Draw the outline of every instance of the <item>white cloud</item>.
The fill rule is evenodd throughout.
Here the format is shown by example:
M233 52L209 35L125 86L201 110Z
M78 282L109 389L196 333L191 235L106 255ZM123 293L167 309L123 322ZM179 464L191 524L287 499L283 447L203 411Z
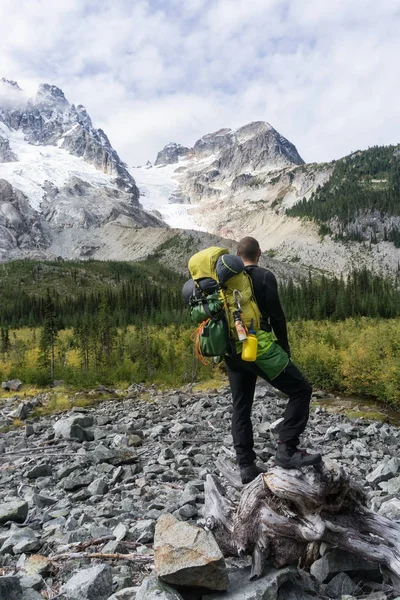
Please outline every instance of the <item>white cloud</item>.
M336 158L358 148L400 141L400 73L396 63L400 52L400 12L394 0L337 0L331 2L292 0L116 0L19 0L1 0L0 9L0 51L4 76L16 80L29 91L39 82L46 81L60 86L71 102L85 104L96 126L103 127L121 156L132 165L152 159L166 142L175 141L190 145L203 134L225 126L236 127L252 120L266 120L293 142L306 160L315 161Z

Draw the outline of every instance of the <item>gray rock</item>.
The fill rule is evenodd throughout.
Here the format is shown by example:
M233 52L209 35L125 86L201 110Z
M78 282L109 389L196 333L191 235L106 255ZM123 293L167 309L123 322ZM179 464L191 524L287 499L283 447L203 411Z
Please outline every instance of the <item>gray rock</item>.
M155 521L149 519L145 519L137 522L130 531L135 541L140 541L143 543L147 543L152 542L154 538L155 526L156 526Z
M173 515L168 514L160 517L157 523L154 543L156 574L168 583L193 587L202 587L213 590L226 590L228 586L228 578L224 558L212 534L185 522L178 521Z
M12 549L13 554L18 555L24 553L37 551L42 545L39 536L31 529L27 527L19 530L13 531L12 535L4 543L0 551L0 552L4 554L6 545Z
M23 575L20 579L20 584L23 589L30 588L28 589L40 590L44 587L45 583L42 577L38 574L35 574L31 575Z
M42 464L34 467L30 470L27 473L28 480L29 479L35 479L40 477L44 477L51 476L53 472L52 466L48 464Z
M128 530L126 526L122 523L118 523L118 524L114 529L112 533L116 538L117 541L122 541L126 536L128 532Z
M322 557L313 563L310 569L310 573L321 583L326 581L329 576L337 574L341 572L356 571L369 571L377 569L377 565L366 561L357 555L341 550L335 550L327 553Z
M400 469L400 461L397 457L393 457L388 460L379 464L371 473L366 476L366 480L372 485L375 486L382 482L386 482L394 477L399 473Z
M383 502L378 510L379 514L380 514L391 520L400 521L400 499L394 497L393 499Z
M382 482L378 484L379 487L385 491L390 495L394 495L398 496L400 493L400 476L398 476L388 481Z
M93 417L86 415L76 415L78 416L73 416L57 421L53 426L54 432L56 438L71 439L75 439L79 441L90 441L94 440L92 432L86 430L87 427L91 427L93 424Z
M109 597L108 600L136 600L137 598L137 593L139 589L138 587L127 587L129 588L124 588L116 592Z
M179 509L179 514L182 518L186 519L190 519L195 517L198 513L198 509L194 506L190 504L186 504Z
M1 388L10 391L18 391L20 390L22 386L22 382L18 379L15 379L3 382L2 381Z
M196 504L196 500L199 494L199 490L194 486L190 483L188 483L185 487L179 502L180 506L185 506L183 505L190 504L194 505Z
M358 586L346 573L342 572L337 575L327 584L326 588L326 592L330 598L334 599L338 598L342 598L343 595L352 595L356 591Z
M151 576L143 581L136 595L136 600L183 600L182 596L177 591L155 576Z
M22 600L22 590L20 585L19 578L14 576L0 576L0 596L1 600Z
M112 568L108 565L100 564L90 568L81 570L75 574L62 586L61 591L67 600L104 600L108 599L112 592Z
M10 502L0 503L0 524L6 523L8 521L12 521L18 523L23 523L28 515L28 502L21 500L15 500Z
M24 420L26 419L33 408L33 404L32 403L28 401L29 402L24 402L20 403L18 407L15 410L11 412L9 416L17 419Z
M263 576L259 579L250 582L250 571L248 568L235 571L229 575L229 586L227 592L221 593L215 593L205 596L208 600L277 600L279 588L287 582L292 581L296 581L297 586L301 593L301 599L308 597L304 593L301 584L301 577L299 577L299 571L294 567L289 567L282 569L268 568Z
M93 475L89 473L79 476L75 476L69 477L63 481L63 486L66 491L73 491L83 487L89 486L93 480Z
M107 482L102 478L96 478L88 487L88 491L92 496L99 495L105 495L108 491L109 487Z

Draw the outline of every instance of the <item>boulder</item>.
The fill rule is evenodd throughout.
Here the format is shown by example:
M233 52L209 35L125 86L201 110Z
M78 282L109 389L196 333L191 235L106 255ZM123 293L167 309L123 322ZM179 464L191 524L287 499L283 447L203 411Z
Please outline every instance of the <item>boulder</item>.
M75 574L62 586L61 591L67 600L107 600L112 592L112 570L109 565L99 564L93 567L79 571Z
M23 523L28 515L28 503L25 501L19 499L8 502L0 503L0 524L6 523L8 521L12 521L18 523Z
M18 379L13 379L15 380L6 381L1 384L2 389L4 389L8 391L18 391L20 390L22 386L22 382Z
M324 582L331 576L342 572L359 571L374 571L377 569L377 565L367 561L355 554L341 550L334 550L325 554L311 565L310 572L320 583Z
M154 520L148 519L143 520L139 521L135 524L131 530L131 533L135 540L135 541L139 541L143 543L147 543L152 542L154 538L155 524Z
M341 599L343 595L352 595L356 591L358 586L346 573L342 572L337 575L330 581L326 587L326 593L328 594L329 598L336 599L336 598Z
M155 556L155 567L157 575L165 581L174 585L193 587L201 587L213 590L227 590L229 583L224 558L211 532L207 532L186 522L178 521L172 514L167 514L160 517L156 525L154 546Z
M46 557L42 555L37 554L33 554L27 558L23 566L24 571L29 575L42 575L48 572L52 564L50 560Z
M400 499L394 497L393 499L383 502L380 507L378 512L385 517L396 521L400 521Z
M229 587L227 591L222 593L215 593L203 597L209 600L277 600L278 597L287 599L286 595L278 595L280 588L290 582L294 581L299 600L307 600L312 598L316 598L314 586L309 580L307 574L301 572L296 568L291 566L283 569L268 568L260 579L250 581L250 569L248 568L235 571L229 575ZM311 586L311 596L306 593Z
M93 426L93 417L86 415L75 415L67 418L63 418L56 422L53 426L56 438L71 439L75 439L79 441L93 441L93 434L85 429L85 428Z
M366 480L373 486L377 486L379 483L388 481L394 477L399 473L400 469L400 461L397 457L393 457L388 460L380 463L373 471L366 476Z
M145 579L137 592L135 600L183 600L182 596L174 589L154 575Z
M379 487L390 495L398 496L400 492L400 476L396 476L398 477L393 478L388 481L382 482L379 485Z
M28 479L38 479L36 478L51 476L53 472L52 466L50 464L44 463L43 464L37 465L28 471L26 475Z
M33 408L33 403L28 401L28 402L23 403L25 402L20 403L16 409L9 414L9 416L17 419L24 420L26 419Z
M0 549L0 554L11 554L18 555L24 553L33 552L38 550L42 544L37 534L29 527L17 529L17 528L9 530L9 535L3 542Z

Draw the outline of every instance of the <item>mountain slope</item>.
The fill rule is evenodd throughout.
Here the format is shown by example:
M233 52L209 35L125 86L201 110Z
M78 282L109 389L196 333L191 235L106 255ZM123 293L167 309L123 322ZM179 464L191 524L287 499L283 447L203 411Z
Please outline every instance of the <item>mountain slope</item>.
M140 227L166 227L165 223L155 215L148 214L139 203L139 191L133 178L102 130L93 128L91 120L84 107L71 105L58 87L41 84L34 99L26 99L18 84L2 79L0 85L0 194L0 261L21 256L44 256L49 253L52 245L57 246L59 237L65 229L72 229L82 232L76 238L81 240L82 254L87 256L91 245L90 240L95 229L97 238L103 237L102 229L108 223L136 229ZM66 256L80 256L80 247L65 248ZM33 229L34 235L28 233L27 229Z

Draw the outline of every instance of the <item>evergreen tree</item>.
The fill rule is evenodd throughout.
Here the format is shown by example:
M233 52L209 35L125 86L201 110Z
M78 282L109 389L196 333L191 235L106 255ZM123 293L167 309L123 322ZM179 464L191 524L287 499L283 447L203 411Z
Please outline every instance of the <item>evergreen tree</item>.
M44 320L41 332L39 345L40 351L40 365L45 371L49 370L50 378L52 381L54 378L55 356L55 347L60 327L56 315L54 302L49 290L47 290L44 305Z
M9 336L9 331L8 327L2 327L1 330L1 342L0 351L3 356L9 352L11 346Z

